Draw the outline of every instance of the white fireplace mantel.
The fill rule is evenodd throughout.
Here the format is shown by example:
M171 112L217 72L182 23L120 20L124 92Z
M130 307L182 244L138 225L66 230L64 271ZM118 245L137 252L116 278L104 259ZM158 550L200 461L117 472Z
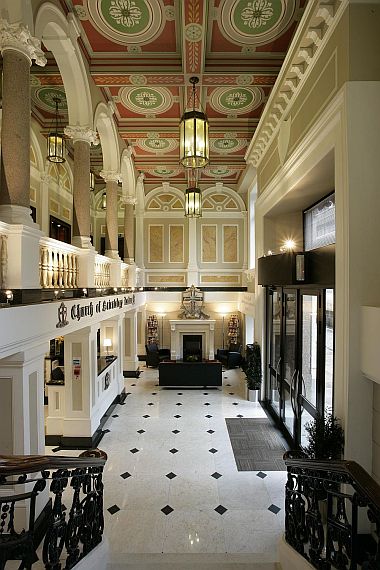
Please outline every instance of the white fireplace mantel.
M180 320L170 320L171 338L171 343L170 347L172 360L179 360L183 358L183 335L202 335L202 358L210 360L214 360L215 356L214 339L215 325L216 321L209 319L182 319Z

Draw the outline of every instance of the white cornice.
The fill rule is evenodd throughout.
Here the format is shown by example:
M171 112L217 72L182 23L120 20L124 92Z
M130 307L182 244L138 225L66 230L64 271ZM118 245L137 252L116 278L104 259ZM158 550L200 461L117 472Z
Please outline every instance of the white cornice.
M313 0L307 5L298 29L282 66L280 73L273 88L257 128L245 155L245 160L257 168L265 153L277 135L283 119L287 116L295 100L316 62L320 54L341 18L348 4L348 0Z

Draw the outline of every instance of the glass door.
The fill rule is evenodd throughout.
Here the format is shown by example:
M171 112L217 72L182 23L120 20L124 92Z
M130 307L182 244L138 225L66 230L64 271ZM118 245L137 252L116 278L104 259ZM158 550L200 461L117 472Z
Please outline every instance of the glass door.
M321 388L322 384L321 371L321 324L319 320L319 315L321 315L321 295L317 292L301 292L300 299L301 311L302 317L300 321L300 353L299 357L300 363L298 375L297 386L300 409L300 444L303 446L307 444L307 433L304 426L315 417L321 405Z
M269 374L268 399L273 410L276 416L280 419L280 384L281 352L281 339L282 317L282 308L281 289L270 289L268 296L268 334L269 344L268 348L269 362Z
M281 414L283 422L292 439L295 440L296 430L297 429L296 422L298 415L298 400L296 391L297 387L297 291L284 290L283 297L284 310L283 329L283 361L281 385L282 407L282 412Z

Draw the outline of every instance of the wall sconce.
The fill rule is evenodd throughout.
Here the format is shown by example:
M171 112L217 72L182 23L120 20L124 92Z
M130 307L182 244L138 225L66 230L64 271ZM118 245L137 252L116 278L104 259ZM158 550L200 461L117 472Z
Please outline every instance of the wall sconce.
M101 202L101 209L106 210L107 206L107 202L106 193L105 191L102 195Z
M291 238L284 240L282 249L280 250L285 251L290 252L294 250L296 245L295 241L292 239Z
M5 293L7 301L8 304L10 302L13 301L13 291L11 290L6 290Z
M109 349L112 345L112 339L108 338L104 338L103 345L106 348L107 352L107 358L109 355Z

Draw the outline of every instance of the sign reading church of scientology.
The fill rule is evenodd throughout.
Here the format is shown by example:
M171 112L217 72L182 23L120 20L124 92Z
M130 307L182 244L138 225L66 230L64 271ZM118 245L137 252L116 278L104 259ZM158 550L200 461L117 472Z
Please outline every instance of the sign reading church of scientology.
M79 321L85 317L91 317L95 314L103 313L117 308L122 309L125 305L135 304L135 295L130 296L125 296L121 298L118 297L106 300L100 300L95 302L91 301L88 303L75 303L71 308L69 317L73 321ZM61 302L58 308L58 321L56 325L57 328L62 328L69 324L68 315L68 310L64 302Z

